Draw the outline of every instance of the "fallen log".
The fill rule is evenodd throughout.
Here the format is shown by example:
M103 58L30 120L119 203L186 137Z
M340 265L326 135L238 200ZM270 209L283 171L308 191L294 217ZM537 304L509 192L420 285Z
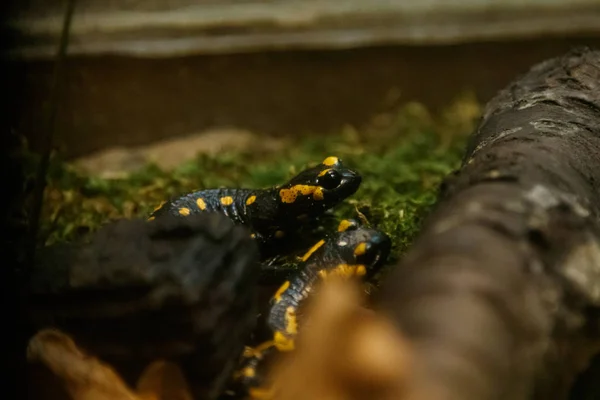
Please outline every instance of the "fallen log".
M44 365L65 382L70 394L77 399L98 399L132 395L123 384L134 385L140 382L143 370L163 359L175 364L189 383L191 392L197 399L214 399L219 395L230 376L247 338L256 325L256 305L258 271L258 248L244 227L236 226L227 218L219 214L203 214L187 218L167 217L148 222L141 219L121 220L108 224L96 233L89 244L44 248L33 268L29 286L29 321L36 334L29 345L30 359ZM48 399L45 385L33 385L33 398Z
M563 56L540 63L512 83L489 102L479 125L469 144L462 167L442 185L440 199L411 250L384 282L377 303L410 341L416 356L414 365L417 387L428 387L429 398L470 400L505 399L565 399L577 375L600 348L600 85L600 52L587 49L576 49Z

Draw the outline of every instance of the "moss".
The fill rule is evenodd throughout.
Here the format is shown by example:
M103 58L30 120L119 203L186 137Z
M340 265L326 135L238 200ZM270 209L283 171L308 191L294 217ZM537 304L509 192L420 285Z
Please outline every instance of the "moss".
M463 152L465 137L471 130L480 110L474 98L468 95L460 98L435 118L420 104L410 103L393 112L377 116L370 125L359 131L349 126L337 134L319 136L311 135L291 141L286 150L277 154L265 155L223 153L217 157L201 156L168 173L151 164L124 179L108 180L78 174L70 166L55 158L50 172L42 226L46 244L81 239L109 220L119 218L146 217L154 207L170 196L204 188L223 186L240 187L266 187L283 182L310 163L317 162L329 155L338 155L349 166L359 171L363 177L363 184L357 193L334 211L336 218L359 216L390 234L394 242L394 257L405 251L418 229L422 218L436 199L438 185L445 176L458 166Z

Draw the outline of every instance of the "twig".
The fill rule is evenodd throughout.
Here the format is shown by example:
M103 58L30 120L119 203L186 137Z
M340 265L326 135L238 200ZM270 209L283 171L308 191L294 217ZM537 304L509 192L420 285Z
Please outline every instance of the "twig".
M56 119L58 108L59 92L68 45L70 29L75 6L76 0L67 0L67 1L60 41L58 46L52 81L48 114L47 130L42 148L43 153L38 168L36 182L33 195L32 209L30 221L30 247L26 254L27 260L26 266L29 270L34 261L41 214L46 183L46 176L49 165L55 131Z

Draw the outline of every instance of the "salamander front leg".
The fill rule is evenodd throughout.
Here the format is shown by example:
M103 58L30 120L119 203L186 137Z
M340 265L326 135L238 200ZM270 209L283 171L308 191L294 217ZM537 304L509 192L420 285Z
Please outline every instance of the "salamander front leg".
M266 381L268 369L272 364L273 359L277 356L278 351L273 341L267 341L255 347L247 347L242 356L239 368L234 375L234 380L236 397L255 400L268 400L273 399L273 392L270 386Z

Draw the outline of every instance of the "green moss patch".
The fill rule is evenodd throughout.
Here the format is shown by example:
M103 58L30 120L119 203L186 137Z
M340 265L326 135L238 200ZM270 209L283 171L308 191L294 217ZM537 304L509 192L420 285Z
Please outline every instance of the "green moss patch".
M146 218L157 205L171 196L201 189L221 186L259 188L282 183L309 164L319 162L327 156L335 154L364 177L360 190L334 211L335 218L358 217L387 232L394 239L394 257L404 252L418 230L422 219L435 201L438 187L442 179L459 165L463 152L466 137L472 130L480 111L478 104L471 96L463 96L441 113L434 116L420 104L410 103L393 112L380 115L367 128L359 129L348 127L337 133L325 135L308 135L290 140L285 150L274 154L231 153L225 152L215 157L200 156L172 171L164 171L152 164L123 179L102 179L77 173L72 167L55 159L49 174L49 182L45 199L41 234L47 244L84 239L106 222L119 218Z

